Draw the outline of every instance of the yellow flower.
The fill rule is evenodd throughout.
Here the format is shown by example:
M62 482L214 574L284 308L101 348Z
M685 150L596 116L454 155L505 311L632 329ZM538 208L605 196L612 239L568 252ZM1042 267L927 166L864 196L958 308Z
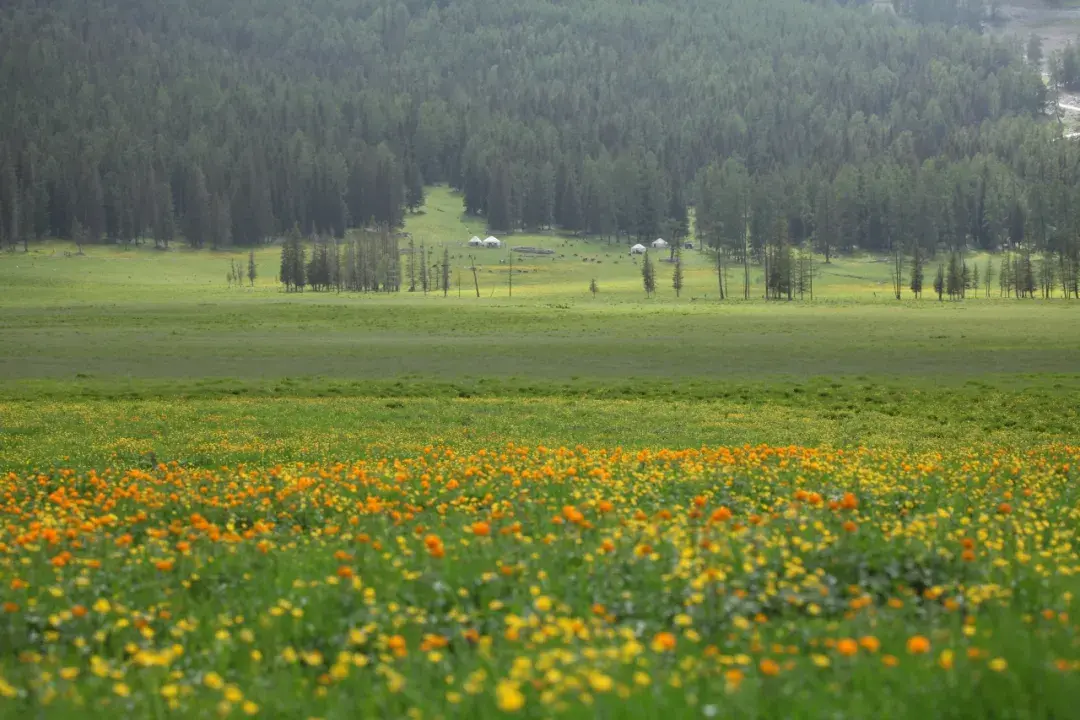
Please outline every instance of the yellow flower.
M212 671L204 675L203 682L207 687L215 690L219 690L224 687L224 679L217 673Z
M236 685L230 685L225 688L224 695L225 699L233 703L239 703L243 698L243 693Z
M495 689L497 707L504 712L515 712L521 709L525 703L525 698L516 682L505 680L500 680Z
M534 601L534 607L539 611L545 613L549 612L551 609L553 604L551 599L546 596L539 596Z
M940 653L938 661L940 667L945 670L952 670L954 663L954 654L952 650L946 649Z
M2 677L0 677L0 697L9 698L15 698L18 694L18 690Z
M131 691L128 685L122 682L119 682L113 685L113 692L117 695L121 697L128 697Z
M405 675L389 669L386 673L386 677L389 691L392 693L398 693L403 689L406 683Z
M99 613L108 613L111 608L109 601L103 598L96 601L92 606L93 610Z
M177 686L174 684L167 684L162 686L159 691L162 697L166 699L171 699L177 696L179 691Z
M814 654L810 656L813 663L816 667L822 668L826 668L830 666L831 662L828 656L819 654Z
M1002 672L1006 670L1008 666L1007 661L1003 658L994 658L988 663L988 667L995 672Z
M242 711L247 715L252 716L258 713L259 707L255 702L248 700L243 703L242 707Z
M79 676L80 672L79 668L73 667L65 667L59 670L59 676L65 680L73 680Z
M614 684L612 679L608 676L599 672L591 672L588 677L588 681L591 688L596 692L607 692L611 690Z

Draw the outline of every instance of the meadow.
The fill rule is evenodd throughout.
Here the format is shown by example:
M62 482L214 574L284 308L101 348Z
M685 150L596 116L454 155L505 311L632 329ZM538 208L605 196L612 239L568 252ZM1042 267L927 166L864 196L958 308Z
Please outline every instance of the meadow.
M432 188L426 210L407 221L416 244L452 248L455 282L450 294L283 293L275 281L278 249L260 249L255 286L229 287L227 263L246 254L90 246L83 257L59 242L0 256L0 716L98 716L465 717L502 715L596 717L1066 717L1080 687L1080 627L1075 622L1080 318L1070 302L971 297L959 303L891 298L887 261L864 255L819 263L813 302L718 301L709 257L686 250L687 286L677 299L661 262L658 297L645 299L638 267L620 244L549 234L514 236L508 244L554 249L552 256L514 255L513 296L507 286L510 252L465 249L469 236L487 234L446 189ZM478 258L481 298L473 292L469 254Z

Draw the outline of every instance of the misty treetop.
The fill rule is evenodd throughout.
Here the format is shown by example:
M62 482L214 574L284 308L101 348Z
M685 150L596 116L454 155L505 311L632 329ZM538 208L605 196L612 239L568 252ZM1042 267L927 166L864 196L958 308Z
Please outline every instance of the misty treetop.
M11 0L0 12L0 87L0 242L11 245L49 234L94 241L184 240L194 246L253 245L296 226L302 233L341 236L348 227L395 228L423 202L423 185L442 181L462 191L466 210L485 215L492 230L556 227L595 234L678 238L689 230L687 206L697 198L700 173L735 156L756 186L800 185L799 202L818 202L809 177L867 195L868 179L890 163L909 175L929 161L942 174L953 164L998 163L1027 193L1027 156L1014 141L1036 134L1046 146L1052 133L1038 128L1048 95L1038 71L1018 49L945 24L924 24L822 0L604 0L594 3L562 3L549 0L249 0L238 2L119 0ZM868 216L839 236L836 245L884 243ZM788 222L794 236L809 234L814 223ZM900 9L913 18L925 3L909 2ZM964 26L959 16L939 19Z

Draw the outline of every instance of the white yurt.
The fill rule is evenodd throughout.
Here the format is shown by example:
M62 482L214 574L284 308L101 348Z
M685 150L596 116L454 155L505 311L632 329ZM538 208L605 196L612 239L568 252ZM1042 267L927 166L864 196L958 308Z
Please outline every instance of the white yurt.
M483 242L483 246L486 248L497 248L501 247L501 241L493 236L488 236Z
M647 249L644 245L640 244L636 244L630 248L630 252L632 255L637 254L644 254Z
M468 241L468 245L471 247L480 247L484 245L484 243L479 237L475 236Z
M651 243L651 246L655 249L666 249L670 246L664 239L658 238Z

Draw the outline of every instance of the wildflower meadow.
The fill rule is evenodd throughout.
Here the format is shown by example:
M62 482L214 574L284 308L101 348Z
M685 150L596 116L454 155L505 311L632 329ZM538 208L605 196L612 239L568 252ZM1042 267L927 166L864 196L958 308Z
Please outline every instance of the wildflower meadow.
M1078 515L1080 448L1056 443L1025 451L832 450L771 446L681 450L524 446L508 442L466 453L447 445L357 462L199 468L164 461L144 468L66 469L0 476L0 576L0 715L243 717L890 717L1068 717L1080 690Z

